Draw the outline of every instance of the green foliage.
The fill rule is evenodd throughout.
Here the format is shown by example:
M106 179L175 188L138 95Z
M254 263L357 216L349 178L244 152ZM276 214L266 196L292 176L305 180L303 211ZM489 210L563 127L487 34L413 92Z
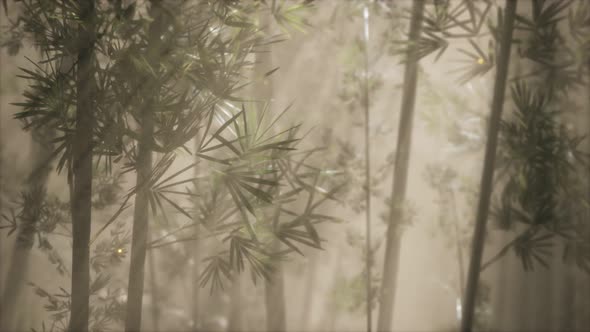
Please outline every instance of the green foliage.
M531 17L518 16L518 28L527 33L518 41L520 58L529 63L533 71L515 78L510 92L515 111L501 122L500 149L498 153L498 182L504 184L491 215L500 229L517 233L513 239L493 258L484 267L489 265L512 249L520 259L525 270L531 270L537 265L549 267L548 258L559 244L563 249L563 261L588 271L588 254L586 242L588 204L586 200L586 190L579 179L587 179L588 154L580 149L585 137L574 133L572 125L567 122L570 116L576 117L579 110L575 104L567 104L569 110L562 107L571 92L583 86L584 81L580 72L587 64L578 64L579 58L573 56L581 46L576 32L584 29L584 5L577 4L581 14L573 15L573 2L569 1L547 3L543 1L532 1L533 9ZM573 41L565 37L563 29L567 17ZM570 15L565 15L569 7Z
M568 242L571 236L576 237L583 234L570 233L577 223L577 216L565 212L574 192L570 188L572 177L577 177L587 163L587 156L579 150L578 146L583 138L567 134L559 122L560 114L552 110L555 97L536 91L524 82L516 82L512 89L512 98L516 107L513 117L501 123L501 136L502 148L499 154L498 172L505 181L505 186L500 196L500 202L492 213L500 228L507 230L515 230L515 224L526 225L525 229L510 244L521 259L525 269L532 269L535 262L547 267L546 257L556 237Z
M351 313L360 312L366 307L367 299L371 299L373 309L377 306L379 299L379 286L381 283L381 279L378 273L373 269L370 280L371 297L368 297L367 290L367 277L366 260L368 256L373 265L376 259L376 255L381 246L384 241L379 240L373 243L370 254L367 256L365 236L355 233L352 229L346 232L346 241L348 246L353 249L354 253L358 255L362 262L363 269L351 275L347 275L343 273L338 273L330 291L329 298L329 304L338 311Z
M366 292L366 278L362 273L352 278L348 278L341 276L337 278L332 290L331 299L334 305L338 311L349 312L355 312L363 309L367 299ZM372 297L377 299L377 296ZM378 293L374 292L375 295Z
M493 57L491 53L487 56L472 39L479 37L493 4L490 0L475 2L467 0L455 1L445 0L433 1L433 6L427 6L425 12L423 33L418 41L414 45L406 39L400 40L392 40L393 44L391 55L403 56L403 63L410 48L413 49L413 56L421 59L436 53L434 60L437 61L449 49L451 39L467 39L477 52L477 54L460 49L458 50L468 56L467 65L456 70L466 72L459 79L459 83L465 83L473 78L484 74L493 67Z
M17 53L23 38L33 42L40 52L40 61L31 61L31 68L21 68L21 78L29 82L15 118L22 121L24 130L49 130L53 133L51 161L55 160L58 173L65 169L70 185L73 173L73 150L79 92L76 85L77 56L82 42L91 44L96 55L93 65L96 70L90 94L94 108L92 149L97 171L93 180L92 207L96 210L116 209L93 236L91 315L90 330L103 330L119 326L124 301L120 289L111 289L110 268L117 266L126 258L130 237L122 217L139 191L146 191L153 220L163 221L164 235L150 242L151 249L206 237L213 238L222 249L217 254L203 260L205 267L201 276L201 285L211 284L212 289L221 288L223 280L248 268L254 278L270 279L274 261L294 251L302 254L300 246L321 247L322 240L316 229L319 223L337 221L320 210L328 201L334 200L343 183L338 177L316 166L310 161L317 150L297 151L299 125L280 129L279 116L271 120L269 107L260 110L246 102L242 94L244 70L252 69L252 53L264 52L267 45L279 41L278 36L265 36L254 17L268 10L282 27L300 30L309 25L301 15L314 7L311 0L295 4L289 1L192 1L177 3L162 1L124 3L116 0L97 3L93 20L97 30L89 32L92 40L78 41L78 31L85 21L79 16L81 4L71 1L24 0L19 2L19 17L9 28L10 36L2 45ZM38 295L47 299L53 330L59 331L67 328L70 294L64 292L53 295L35 285ZM58 225L69 233L70 225L57 220L58 215L46 208L31 215L42 248L54 250L46 236L57 234ZM148 179L142 183L136 183L124 194L124 174L138 172L139 145L145 146L157 156ZM11 232L25 224L26 215L4 215L1 227ZM271 247L274 239L278 239L287 249ZM200 144L193 149L186 146L196 138ZM147 138L145 134L148 125L153 125L153 133ZM200 223L205 234L194 231ZM70 206L62 203L61 208L69 213ZM200 175L191 174L198 164ZM186 156L197 159L187 165ZM153 123L147 124L146 111Z
M124 313L125 297L122 289L109 287L111 277L106 273L97 273L91 281L90 288L90 320L89 331L103 331L110 330L114 328L120 328L124 318ZM45 300L44 309L50 314L49 319L51 322L49 329L43 321L40 330L32 328L32 331L39 331L56 332L67 331L71 304L71 294L63 288L59 287L60 293L51 293L43 288L33 283L28 284L34 288L36 295ZM99 259L96 255L90 259L95 260Z
M424 177L431 187L436 190L437 196L435 201L438 205L439 211L438 223L435 224L434 236L442 235L445 242L448 248L455 250L454 247L459 246L461 252L468 248L470 234L473 226L466 224L462 221L464 216L458 212L458 203L456 197L457 192L461 189L461 180L457 171L448 165L440 164L431 164L426 166Z

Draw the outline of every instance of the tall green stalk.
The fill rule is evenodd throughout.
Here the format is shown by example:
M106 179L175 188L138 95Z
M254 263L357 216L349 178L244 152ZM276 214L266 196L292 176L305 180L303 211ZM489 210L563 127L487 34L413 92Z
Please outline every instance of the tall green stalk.
M153 132L153 115L150 107L146 107L143 112L142 120L142 131L141 140L139 143L137 161L137 185L141 187L138 192L135 201L132 234L130 271L128 285L128 297L126 311L125 331L129 332L134 331L140 331L142 302L143 298L146 250L149 222L149 190L147 183L150 177L152 168L152 152L149 146L150 139Z
M160 317L159 300L159 296L157 278L157 272L155 252L154 250L150 250L148 254L148 259L150 279L151 301L152 302L151 309L151 317L152 321L153 331L160 331ZM152 233L150 241L155 238Z
M281 266L279 265L276 270L272 273L271 279L265 282L265 300L267 311L267 331L272 332L279 332L286 331L286 321L284 281L282 273L283 272ZM277 240L274 244L276 250L279 244ZM274 264L280 264L280 262Z
M145 264L149 223L149 204L150 194L149 181L152 171L152 146L154 127L154 115L159 87L156 82L145 84L144 97L144 106L141 111L141 131L136 162L137 175L136 184L138 190L135 200L132 235L130 271L128 285L128 297L126 310L125 331L130 332L140 331L141 324L145 271ZM164 28L165 14L160 1L152 0L150 9L153 19L148 32L148 51L147 57L150 65L157 74L159 68L160 49L161 41L160 37Z
M46 194L46 186L51 169L51 164L47 162L52 151L48 142L52 139L52 135L47 132L47 127L33 131L33 144L31 156L33 161L33 172L27 182L27 196L21 217L23 222L19 230L7 271L7 277L1 299L0 322L0 330L5 331L13 329L19 315L17 310L21 304L22 291L26 281L29 266L30 252L35 240L35 229L40 217L42 205Z
M231 295L230 293L231 301L229 311L228 329L226 330L229 332L240 332L244 330L243 321L242 311L244 307L241 304L243 303L242 298L243 298L242 289L242 274L237 273L232 276Z
M389 222L387 232L387 237L383 277L380 292L380 304L377 331L391 331L392 326L399 260L402 234L399 224L403 218L403 206L405 199L411 142L412 128L418 73L417 43L421 34L425 0L414 0L411 19L409 37L410 44L407 53L401 109L401 116L399 125L395 164Z
M308 331L310 326L311 313L313 308L313 296L317 280L316 275L319 262L319 258L317 252L312 252L308 258L307 269L307 279L305 285L305 292L303 300L303 305L301 318L300 325L300 331Z
M365 213L365 227L366 239L365 243L366 275L366 295L367 299L366 306L366 314L367 332L372 332L372 292L371 279L372 275L371 270L372 265L371 224L371 175L370 132L370 104L369 81L369 10L366 5L363 10L364 36L365 41L363 50L364 56L364 69L363 96L362 101L365 119L364 124L365 156L365 202L366 206Z
M461 240L461 235L459 225L459 218L454 192L452 188L449 189L449 194L452 207L452 217L454 220L453 225L455 240L456 252L458 267L458 291L461 299L465 298L464 297L464 291L465 283L464 285L465 272Z
M493 188L493 179L498 136L503 108L510 57L513 30L517 4L517 0L507 0L502 31L493 96L486 146L476 221L472 245L472 253L468 273L462 317L461 332L471 332L473 327L477 288L481 267L486 227Z
M93 149L92 145L96 87L95 82L95 60L94 43L96 38L95 33L95 0L82 0L78 3L80 24L78 31L78 45L76 85L77 92L76 105L76 126L73 144L73 195L70 199L72 207L72 229L73 239L71 295L71 312L69 330L73 332L81 332L88 331L90 284L89 247L91 227L92 164Z
M187 244L186 248L192 252L193 265L190 273L192 280L191 279L192 290L191 313L192 319L196 330L201 320L199 303L200 291L199 279L201 273L200 264L202 245L201 240L197 238L201 235L199 204L199 197L194 197L195 212L193 216L193 220L195 224L195 230L196 234L195 239L191 244ZM194 140L195 151L199 150L200 142L197 134ZM196 179L199 175L199 166L197 163L194 168L194 176ZM198 182L194 184L198 192Z
M266 317L267 331L278 332L286 330L286 316L284 284L282 262L277 261L273 263L274 269L270 276L270 280L265 280L265 297ZM266 49L256 54L255 76L258 82L254 87L254 95L257 100L267 102L271 111L272 109L272 103L273 89L272 76L266 76L273 66L272 57L272 48L270 44ZM270 35L270 16L263 13L260 22L262 32L266 35ZM275 238L271 244L271 252L279 249L280 244L279 240Z

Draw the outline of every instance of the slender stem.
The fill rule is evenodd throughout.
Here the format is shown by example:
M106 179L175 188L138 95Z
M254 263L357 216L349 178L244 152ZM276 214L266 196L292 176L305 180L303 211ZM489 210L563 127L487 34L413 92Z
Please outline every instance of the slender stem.
M136 198L133 222L130 269L128 287L128 299L126 311L125 331L130 332L140 331L141 323L144 282L145 273L144 272L148 236L149 218L149 189L147 185L152 169L152 152L149 146L149 141L150 137L153 133L153 121L150 107L146 107L143 115L142 132L142 139L139 143L139 150L137 160L137 184L143 187L138 191Z
M484 244L486 226L493 187L493 179L498 135L503 108L509 64L513 30L517 4L517 0L507 0L502 31L502 37L499 54L494 92L485 153L476 223L472 243L472 254L470 262L463 310L461 332L472 332L474 319L477 288L479 281Z
M316 278L316 273L318 262L318 255L315 251L311 253L307 263L307 277L305 289L301 319L300 326L300 331L309 331L311 323L310 321L313 310L313 297L315 288Z
M339 315L338 315L340 311L337 309L337 305L334 301L330 302L327 318L327 331L337 331L336 325L338 321ZM343 272L342 262L343 256L341 249L337 249L336 256L336 265L335 272L332 279L332 285L336 285Z
M45 127L35 130L32 136L34 140L31 155L34 165L35 176L30 176L27 182L27 188L29 199L25 199L18 229L17 236L8 265L5 284L0 283L0 289L4 284L4 291L0 296L0 331L14 330L20 327L12 323L21 323L17 320L23 316L18 314L18 309L23 304L22 299L23 290L25 286L30 263L31 249L34 243L39 221L39 217L37 213L40 209L46 195L48 179L51 171L51 164L46 163L47 157L53 150L45 143L51 140L52 136ZM61 233L54 231L53 235L61 235ZM72 235L62 234L68 238ZM63 227L62 223L57 224Z
M364 35L365 39L364 50L364 73L363 96L363 104L365 120L364 136L365 142L365 190L366 212L366 274L366 292L367 302L366 306L367 326L367 331L372 332L372 311L371 272L371 262L372 258L371 251L371 175L370 148L370 117L369 72L369 11L367 5L364 8Z
M231 301L229 311L228 328L228 332L231 331L240 332L244 331L244 325L242 312L244 307L243 295L242 286L242 276L239 272L232 275L231 289L230 293Z
M388 223L383 275L380 291L380 304L377 331L391 331L399 261L401 245L401 229L400 225L404 217L403 212L403 205L405 201L411 146L411 141L418 76L418 70L417 43L420 39L425 4L425 0L414 0L413 5L409 36L409 45L406 56L406 65L404 75L404 85L401 106L401 113L399 125L392 190L390 213Z
M138 332L141 328L142 309L145 273L145 264L148 239L149 217L149 201L150 193L149 182L152 172L152 161L154 122L154 108L157 103L160 85L154 80L145 86L143 92L143 99L144 105L141 115L141 132L138 144L138 150L136 163L137 167L137 175L136 182L139 189L136 195L133 220L130 267L128 287L128 299L126 309L125 332ZM152 0L151 3L154 19L150 25L148 33L149 46L147 52L148 61L154 70L158 73L161 48L161 34L165 27L164 12L159 1Z
M265 281L265 299L266 307L270 310L267 310L267 331L274 332L281 332L286 331L286 320L285 295L285 291L284 289L285 285L283 273L282 262L278 260L275 263L275 270L271 275L271 279ZM271 250L274 252L278 252L280 247L280 242L275 239L271 244ZM280 212L275 212L276 218L280 215ZM280 208L280 205L277 210Z
M192 247L192 253L193 265L191 273L192 275L192 288L192 319L194 323L194 329L196 330L200 328L200 305L199 307L200 289L199 281L201 270L200 271L201 247L201 241L197 240L193 242L192 246L187 245L187 249ZM195 225L195 237L199 238L200 232L200 208L199 196L193 198L194 202L195 212L193 217L193 221ZM194 167L194 177L198 179L200 171L199 163L196 163ZM200 144L198 133L194 140L194 145L195 151L198 151ZM195 181L195 192L199 191L198 181ZM197 160L198 157L194 156Z
M459 219L457 211L456 202L453 190L450 188L450 195L451 203L453 210L454 228L456 243L456 251L459 273L459 292L461 300L464 298L464 286L465 288L464 279L465 274L464 267L464 263L463 256L461 248L461 239L459 229Z
M516 242L517 238L516 238L502 248L499 252L482 265L480 269L480 273L487 269L490 266L506 254L506 253Z
M76 115L76 129L73 142L73 194L71 199L73 244L72 249L71 316L68 331L84 332L88 331L89 313L90 280L89 247L91 228L92 159L92 146L95 99L95 86L94 82L95 70L94 66L95 14L95 0L84 0L79 3L81 24L78 31L80 46L78 51L76 81L77 96Z
M152 301L151 310L153 329L154 332L160 330L159 325L159 297L157 279L156 272L157 274L155 252L153 251L149 251L148 257L149 261L150 275L150 283L151 295Z
M273 263L275 269L270 276L270 280L265 280L264 286L265 294L266 325L267 331L279 332L287 330L286 312L285 285L283 267L280 259ZM272 45L268 45L266 52L260 52L256 54L256 59L255 72L257 83L253 87L253 94L257 100L266 102L270 112L272 110L273 102L273 76L267 76L268 70L273 67ZM265 35L271 36L273 32L270 24L272 17L267 12L260 15L261 28ZM280 241L274 237L270 244L270 251L280 251ZM279 218L281 211L281 205L277 204L274 218ZM278 195L278 191L272 195ZM243 307L238 310L243 311ZM268 130L273 126L271 125Z

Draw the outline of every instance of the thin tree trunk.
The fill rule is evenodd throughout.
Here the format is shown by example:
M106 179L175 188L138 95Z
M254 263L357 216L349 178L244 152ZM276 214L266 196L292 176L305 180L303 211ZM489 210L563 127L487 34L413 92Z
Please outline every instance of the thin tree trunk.
M4 267L3 258L4 258L2 254L0 254L0 329L2 329L4 325L4 320L2 316L2 314L4 311L4 293L4 280L3 275ZM4 251L6 249L2 249L4 243L0 242L0 250ZM0 155L2 152L0 147L0 149ZM1 207L1 202L0 205Z
M157 280L157 270L156 265L155 250L150 250L148 255L150 271L150 284L152 304L151 307L151 316L153 328L154 332L160 330L159 323L160 317L159 300L159 296ZM152 234L151 239L156 239Z
M1 316L3 316L4 308L4 285L3 275L2 271L4 271L3 256L4 255L0 254L0 329L4 329L4 327L6 323L4 323L5 319ZM4 249L2 249L3 244L0 241L0 248L4 253ZM1 154L3 152L1 151L0 151Z
M76 81L77 94L76 117L76 127L73 144L73 196L71 197L73 245L72 260L71 306L70 331L81 332L88 331L89 313L89 288L90 284L89 245L91 229L92 160L92 139L95 105L95 56L94 51L95 31L95 5L94 0L81 0L79 4L80 11L79 16L81 22L78 33L79 50L77 62L78 62Z
M128 296L125 327L125 331L139 331L141 324L141 314L144 285L144 272L149 221L149 190L147 183L150 177L152 168L152 152L149 145L150 140L153 133L153 115L150 108L146 106L142 119L142 133L141 140L138 147L137 166L137 184L140 188L137 194L135 201L132 236L130 269L128 285Z
M452 217L454 221L453 224L455 236L456 253L458 266L458 291L460 296L461 302L464 297L464 286L465 288L464 280L465 272L463 255L461 241L461 235L459 225L459 221L460 219L457 210L456 202L454 193L452 188L451 190L450 188L449 195L451 202L453 214Z
M30 255L30 251L34 243L35 230L40 216L42 204L46 194L46 184L48 180L51 169L51 163L46 163L52 152L49 142L52 138L51 133L46 133L41 129L33 132L33 138L32 157L34 166L33 171L27 182L29 199L25 202L21 218L22 222L19 228L17 237L9 264L6 282L1 300L4 310L0 310L0 331L6 331L13 330L18 320L19 313L17 309L22 308L21 295L28 271Z
M285 314L286 316L284 301L284 280L281 268L277 272L273 273L272 280L266 282L266 294L265 292L266 307L273 310L267 310L267 331L274 332L286 331L286 323ZM275 264L281 264L280 262Z
M191 273L192 277L192 301L191 303L192 319L194 323L194 327L193 330L197 331L202 324L198 324L201 322L200 307L199 303L200 291L200 285L199 280L201 272L200 265L200 260L201 242L197 239L191 245L192 249L192 253L194 264L193 264ZM196 229L199 229L198 225Z
M477 215L472 245L472 254L469 267L463 310L461 332L472 332L474 317L477 288L479 281L487 220L493 187L493 179L498 135L501 117L503 109L512 40L514 21L516 14L517 0L507 0L505 11L499 55L498 57L496 78L487 138Z
M308 331L311 325L311 314L313 311L313 295L315 290L316 282L316 274L319 257L317 252L313 251L310 255L309 262L308 260L307 278L304 291L305 291L303 302L303 308L301 318L300 327L301 331Z
M370 103L369 80L369 7L365 5L363 13L364 19L364 37L365 41L363 50L364 56L364 66L363 70L365 75L363 85L362 104L364 112L364 121L365 165L365 202L366 206L365 213L365 234L366 238L365 242L366 278L366 316L367 332L372 332L372 326L372 257L371 230L371 165L370 142Z
M199 280L201 272L200 268L201 250L201 241L197 238L200 234L200 214L198 197L194 197L195 210L193 218L195 225L196 240L191 244L187 245L187 249L192 249L192 254L193 264L191 273L192 279L191 286L192 284L192 300L191 305L192 319L194 323L194 327L193 330L197 331L202 326L201 322L199 301L200 293L200 285ZM194 140L196 152L199 148L200 142L197 135ZM197 164L194 168L194 176L196 179L199 175L199 165ZM198 193L198 187L196 189Z
M557 283L561 283L562 287L556 287L555 282L552 283L552 288L561 292L553 297L558 304L559 305L551 307L551 315L555 314L557 311L557 315L553 316L555 320L553 325L557 328L554 330L571 331L576 331L576 317L579 309L577 306L575 287L576 275L578 271L574 271L570 267L562 265L560 269L553 269L562 275L556 278ZM557 261L554 266L558 267L560 257L556 257L555 261Z
M146 107L142 119L142 137L138 147L137 168L137 185L141 188L137 193L135 201L132 236L130 269L128 285L128 297L126 315L125 330L129 332L134 331L139 331L141 324L141 314L144 285L144 272L149 221L149 190L147 183L151 175L152 163L152 154L149 144L150 139L153 133L153 116L150 108Z
M336 331L337 322L339 317L339 312L337 304L332 295L328 300L328 312L326 316L323 321L322 325L327 325L327 331ZM336 257L336 265L335 267L331 285L333 286L338 284L338 280L342 277L343 269L342 265L343 255L341 249L337 248Z
M284 331L286 327L285 317L286 313L285 304L284 291L283 271L281 261L275 263L275 270L271 277L271 281L265 281L265 297L267 324L267 330L274 332ZM254 94L258 100L268 102L270 107L273 94L273 89L272 76L265 76L272 68L273 64L272 57L272 47L269 45L267 50L256 54L256 58L255 75L257 80L263 80L254 86ZM270 34L270 29L269 25L270 21L268 14L261 17L261 27L265 33ZM278 247L278 241L271 245Z
M271 275L271 279L266 281L265 282L265 300L267 311L267 316L266 320L267 324L267 331L272 332L279 332L286 331L286 320L284 288L284 281L282 265L282 261L278 261L275 263L275 270ZM275 242L275 251L279 246L279 242Z
M578 311L582 311L576 318L576 327L579 331L590 330L590 314L590 279L585 273L577 273L576 277L576 295L578 306ZM586 78L590 79L590 56L587 60ZM587 102L590 106L590 80L588 80L587 87ZM590 180L587 183L589 196L586 198L590 199ZM587 130L590 131L590 123L589 123ZM585 239L590 241L590 235ZM590 120L590 114L587 114L587 115Z
M144 105L141 116L141 135L138 144L138 152L136 162L137 174L136 185L138 189L135 200L132 236L130 269L128 285L128 297L126 311L125 332L140 332L141 325L145 270L145 266L149 221L149 201L150 189L148 184L152 171L152 151L151 144L153 140L154 124L154 107L157 102L157 96L159 92L159 86L154 84L147 84L144 93ZM157 74L159 68L159 64L161 40L160 36L164 27L164 10L160 8L160 2L153 0L150 9L153 13L153 20L149 28L148 37L149 42L147 55L150 65Z
M415 46L421 34L425 0L414 0L409 35L410 44L407 55L404 77L404 85L401 108L401 116L399 124L398 136L390 212L390 217L387 232L387 237L384 266L383 279L380 291L380 304L377 331L391 331L393 316L401 242L401 229L399 225L403 218L403 206L405 198L411 141L413 117L418 75L418 60L416 55Z
M265 281L265 291L266 317L267 331L272 332L281 332L286 331L286 316L284 286L284 278L281 259L274 262L274 271L270 272L270 279ZM278 224L278 219L281 212L281 205L279 204L275 207L273 224ZM270 252L278 252L280 248L280 242L275 238L271 244Z
M235 274L232 280L231 293L230 295L231 299L229 317L228 327L227 332L239 332L243 331L243 319L242 312L243 308L242 293L242 276L239 274Z

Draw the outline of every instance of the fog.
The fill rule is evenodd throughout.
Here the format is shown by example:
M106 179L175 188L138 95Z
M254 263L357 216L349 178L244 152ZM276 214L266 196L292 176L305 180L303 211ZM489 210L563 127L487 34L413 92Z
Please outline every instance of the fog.
M520 1L512 18L505 1L335 0L295 1L80 1L9 1L2 13L0 112L0 331L586 331L590 330L589 145L590 6L584 1ZM485 211L483 253L475 268L473 239L478 212ZM493 190L485 187L484 158L492 134L499 139L492 162ZM470 292L468 281L475 272L474 322L461 328ZM88 62L82 56L89 26L99 35ZM90 227L90 242L78 247L78 237L86 219ZM75 275L87 278L87 295L74 291ZM96 19L65 15L91 6ZM115 15L117 8L135 8L127 22ZM32 21L46 23L46 37L32 32ZM82 110L95 120L84 137ZM389 288L383 287L386 262L393 265ZM77 154L85 136L94 151ZM499 103L502 121L490 126ZM31 75L30 70L52 78L47 83ZM509 77L500 85L497 81L503 66ZM500 89L506 93L498 104L493 101ZM501 50L511 43L504 65ZM237 17L250 25L228 23ZM68 77L58 87L58 72ZM65 42L74 36L80 40L72 46ZM419 38L411 41L412 23ZM191 32L200 45L191 45ZM417 84L412 89L412 66ZM389 295L393 306L383 305ZM492 199L482 203L486 191Z

